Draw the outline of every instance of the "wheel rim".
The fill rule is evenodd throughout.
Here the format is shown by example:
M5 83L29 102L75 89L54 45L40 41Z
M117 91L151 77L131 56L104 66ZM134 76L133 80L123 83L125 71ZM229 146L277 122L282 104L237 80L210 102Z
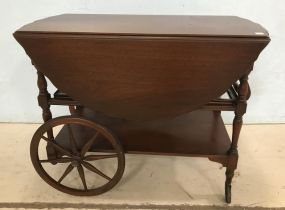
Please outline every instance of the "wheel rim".
M65 117L60 117L50 120L39 127L32 138L30 150L32 163L33 163L34 167L43 180L53 187L63 192L74 195L95 195L103 193L109 190L117 184L123 175L125 163L124 153L120 144L113 134L105 128L91 121L79 117L67 116ZM58 126L62 126L62 124L66 126L69 133L69 148L64 147L58 143L46 137L45 134ZM74 135L73 126L80 126L94 130L94 135L89 139L79 148L77 147L78 141ZM113 154L90 154L90 150L94 145L99 137L99 136L109 142L113 148ZM103 172L94 165L93 162L101 161L108 159L117 159L117 168L113 176L108 175ZM46 144L51 144L55 149L61 155L55 159L50 159L48 158L44 159L39 157L39 145L44 142ZM61 176L56 178L51 176L46 170L43 165L51 163L64 163L68 164ZM62 183L64 179L72 173L72 171L77 171L78 178L81 180L81 188L76 188ZM86 171L92 172L98 179L98 176L106 180L105 184L98 186L88 186L88 180L86 180Z

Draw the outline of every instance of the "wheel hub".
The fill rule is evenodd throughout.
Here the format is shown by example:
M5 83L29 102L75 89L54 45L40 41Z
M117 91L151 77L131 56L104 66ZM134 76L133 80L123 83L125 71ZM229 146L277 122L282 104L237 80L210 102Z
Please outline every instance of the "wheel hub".
M81 157L79 156L73 156L72 159L74 160L71 161L71 165L74 167L78 167L82 161Z
M73 160L71 163L72 166L74 167L78 167L80 164L80 162L76 160Z

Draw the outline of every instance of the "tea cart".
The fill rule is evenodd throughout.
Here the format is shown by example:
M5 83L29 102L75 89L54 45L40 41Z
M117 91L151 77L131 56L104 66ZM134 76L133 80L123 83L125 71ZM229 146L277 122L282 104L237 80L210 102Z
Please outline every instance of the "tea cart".
M259 25L248 20L231 16L178 16L134 15L92 15L66 14L43 19L24 26L14 33L14 37L23 47L37 69L39 94L38 103L42 109L44 124L39 127L31 140L30 155L35 169L42 179L57 190L74 195L96 195L106 192L116 185L122 177L125 166L125 153L170 155L198 157L205 157L226 167L225 196L226 202L231 203L231 184L238 161L238 140L250 93L248 76L257 57L270 41L267 31ZM221 111L231 111L235 113L232 136L230 140L221 117ZM95 166L97 161L107 161L115 159L116 167L113 174L108 174ZM54 105L69 106L70 115L53 118L50 107ZM54 177L47 172L45 165L56 167L62 164L66 165L60 176ZM70 185L73 181L62 183L75 170L81 181L81 188ZM104 183L96 187L86 176L87 171L92 173L95 179L103 179ZM52 96L47 89L47 77L58 90ZM40 158L39 146L44 144L46 158ZM60 127L60 131L55 135L56 127ZM219 97L226 92L227 98Z

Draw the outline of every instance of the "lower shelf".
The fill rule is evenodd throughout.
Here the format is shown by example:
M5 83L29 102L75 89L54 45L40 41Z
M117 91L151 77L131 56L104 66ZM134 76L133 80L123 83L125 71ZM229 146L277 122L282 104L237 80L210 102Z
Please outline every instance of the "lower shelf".
M106 117L106 116L99 113L95 113L89 110L85 109L83 116L104 126L110 130L117 136L123 147L126 153L145 154L175 155L182 156L188 156L225 157L230 146L231 142L226 130L222 119L219 113L211 111L195 111L176 118L147 122L132 122L115 118ZM83 145L86 139L89 139L95 133L90 133L90 130L83 128L74 128L74 135L79 145ZM64 126L54 140L63 146L68 147L68 132L66 127ZM109 145L105 145L99 142L93 150L100 151L105 151L110 149Z

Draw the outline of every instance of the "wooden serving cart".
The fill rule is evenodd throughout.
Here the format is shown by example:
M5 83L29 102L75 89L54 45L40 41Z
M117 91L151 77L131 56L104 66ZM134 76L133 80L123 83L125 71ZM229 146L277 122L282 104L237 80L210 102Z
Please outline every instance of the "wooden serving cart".
M106 192L116 185L123 175L125 164L125 153L173 155L204 157L222 164L226 169L225 194L226 202L231 203L231 183L238 160L238 152L237 148L239 135L250 92L248 76L257 57L270 41L267 31L259 25L248 20L230 16L192 16L118 15L77 15L67 14L48 18L26 25L14 33L14 37L23 47L37 69L39 94L38 101L43 111L44 124L39 127L32 138L30 152L33 165L40 176L51 186L63 192L75 195L96 195ZM233 122L233 132L230 140L221 116L221 111L233 111L235 115ZM51 104L69 106L71 115L53 118L50 109ZM54 176L50 168L66 165L60 176ZM47 89L47 77L58 90L51 96ZM75 171L81 185L74 185L75 179L68 178ZM106 161L103 169L99 169L96 163ZM105 172L110 168L114 169L112 174ZM228 98L219 97L227 92ZM98 186L97 179L103 179Z

